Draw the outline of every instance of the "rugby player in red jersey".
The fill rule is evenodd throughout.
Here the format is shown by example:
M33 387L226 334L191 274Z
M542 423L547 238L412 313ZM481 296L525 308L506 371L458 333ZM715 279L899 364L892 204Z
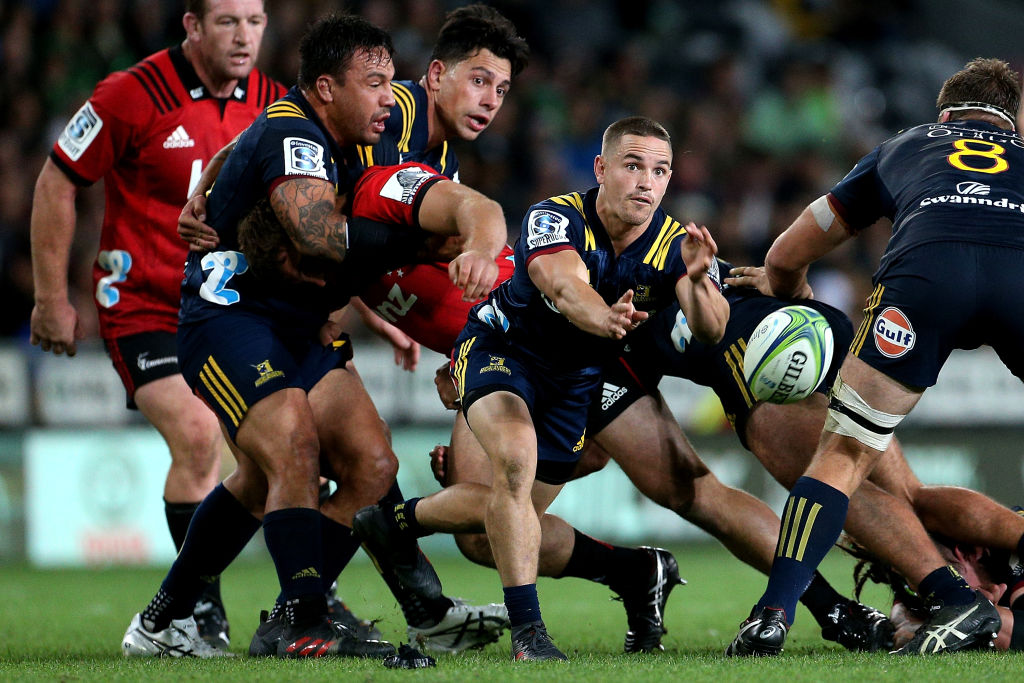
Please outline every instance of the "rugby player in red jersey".
M57 354L75 355L82 335L77 313L68 295L69 254L75 230L75 202L79 189L104 179L106 203L98 256L92 269L101 336L126 390L129 409L138 409L157 428L170 449L171 463L164 490L165 509L172 538L179 550L194 510L219 479L219 457L223 444L217 418L188 388L180 373L175 342L183 265L187 251L175 233L176 217L209 159L286 90L255 68L267 19L263 0L186 0L183 21L186 37L181 44L155 53L128 69L105 77L62 132L37 180L31 220L32 261L35 285L35 307L31 316L31 342ZM195 612L201 634L215 647L228 647L228 625L220 599L219 584L215 581Z

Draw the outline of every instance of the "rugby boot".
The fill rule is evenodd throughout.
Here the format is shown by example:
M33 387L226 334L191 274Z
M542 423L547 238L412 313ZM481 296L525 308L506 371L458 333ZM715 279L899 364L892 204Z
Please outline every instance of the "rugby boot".
M786 621L784 609L773 607L763 607L759 613L752 612L750 617L741 624L740 631L725 652L726 656L775 656L782 652L789 626Z
M627 615L628 630L624 642L624 652L629 653L663 651L662 636L667 633L664 623L664 610L671 591L678 585L685 585L686 581L680 578L677 561L671 553L664 549L644 546L640 548L649 555L651 562L649 574L641 579L640 585L623 590L618 599L623 602Z
M542 621L534 621L512 629L511 640L512 640L511 653L513 662L538 661L545 661L549 660L564 661L568 659L553 643Z
M822 627L822 637L826 640L837 642L849 650L870 652L891 650L893 646L894 629L890 620L878 610L854 601L843 601L833 606L827 615L829 623Z
M199 635L194 617L188 617L184 619L172 620L167 627L159 631L149 631L142 622L141 615L135 614L122 640L122 652L127 657L179 657L203 658L230 657L234 655L224 650L211 646Z
M481 648L499 639L504 630L510 627L507 610L504 604L471 605L459 598L452 598L453 604L437 624L430 626L409 626L407 631L410 642L427 651L450 653L456 653L469 649Z
M228 649L230 642L229 638L230 630L224 607L218 600L205 596L196 603L193 613L199 634L211 646L224 650Z
M383 659L395 654L397 650L387 641L359 639L346 627L333 623L324 615L320 619L302 624L285 624L277 644L276 655L282 658L317 658L326 656Z
M420 598L427 601L442 598L442 588L440 580L430 562L420 550L417 543L402 534L386 519L384 512L377 504L360 509L354 517L352 527L354 532L360 539L364 548L382 575L394 575L400 584Z
M375 621L363 619L354 614L337 595L337 581L326 594L328 616L335 622L343 625L350 629L357 637L367 640L379 640L383 637L381 631L375 627Z
M939 603L929 606L930 614L927 620L920 626L915 635L907 644L892 653L902 655L933 654L975 649L991 649L1001 627L1001 618L995 606L979 592L975 591L975 601L965 605L943 605Z

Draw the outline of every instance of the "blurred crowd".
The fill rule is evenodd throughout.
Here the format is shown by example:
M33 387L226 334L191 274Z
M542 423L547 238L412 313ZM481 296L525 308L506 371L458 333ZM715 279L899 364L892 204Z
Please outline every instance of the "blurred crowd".
M934 120L934 99L943 80L972 57L910 32L924 0L723 0L716 2L679 2L675 0L502 0L491 2L512 19L533 49L529 68L516 80L500 115L474 145L459 149L462 180L502 203L513 235L527 206L544 198L593 185L592 164L605 125L626 114L648 114L664 123L672 135L676 158L665 208L675 217L708 225L717 240L721 256L737 264L759 264L770 242L808 203L832 186L866 151L904 126ZM183 38L182 3L176 0L3 0L0 4L0 301L4 302L0 336L26 340L32 301L29 222L35 178L60 131L102 77ZM392 33L397 49L397 78L416 80L422 75L445 11L462 3L449 0L364 0L345 4ZM870 275L890 232L879 226L816 266L811 279L817 296L855 316L870 288ZM267 0L269 21L259 65L286 85L295 83L298 40L309 20L344 5L324 0ZM88 335L95 336L91 273L103 208L101 187L82 193L70 281ZM1012 61L1015 55L986 54Z

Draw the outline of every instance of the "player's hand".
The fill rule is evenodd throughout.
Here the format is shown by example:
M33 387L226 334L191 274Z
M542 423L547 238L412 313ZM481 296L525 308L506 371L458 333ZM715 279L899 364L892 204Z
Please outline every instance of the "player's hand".
M338 340L342 334L341 326L335 321L329 319L321 326L319 333L319 340L322 346L327 346Z
M447 486L446 481L446 476L447 458L449 447L445 445L437 444L430 452L430 466L434 477L442 487Z
M632 303L634 293L631 288L614 304L610 308L604 326L605 336L615 339L621 339L629 332L635 329L637 325L648 317L647 312L637 310Z
M30 344L39 345L43 351L61 355L66 352L69 357L77 354L77 341L84 337L77 311L66 298L62 300L46 303L36 303L30 315Z
M457 410L461 407L461 403L457 389L449 371L449 364L446 363L436 370L434 381L440 400L447 409L452 410Z
M692 282L697 282L708 273L712 266L717 252L717 245L705 225L698 228L692 221L686 227L687 236L682 240L680 245L681 255L687 270L687 276Z
M449 264L449 275L452 282L459 288L463 290L462 300L468 302L476 301L483 298L493 289L499 270L495 260L482 252L471 250L458 255Z
M772 292L767 276L763 267L745 266L732 268L729 272L732 277L728 277L724 278L723 282L731 286L753 288L766 295L771 296Z
M924 621L916 615L907 610L903 604L899 602L895 602L890 613L890 620L895 630L893 638L894 642L894 649L899 649L912 639L915 634Z
M411 372L416 369L420 357L421 349L420 344L415 341L403 332L394 328L398 335L390 336L388 340L391 344L393 349L395 364L404 370Z
M205 252L214 249L219 243L218 233L212 228L204 223L206 216L206 197L200 194L189 199L179 216L177 230L179 237L188 243L190 251Z

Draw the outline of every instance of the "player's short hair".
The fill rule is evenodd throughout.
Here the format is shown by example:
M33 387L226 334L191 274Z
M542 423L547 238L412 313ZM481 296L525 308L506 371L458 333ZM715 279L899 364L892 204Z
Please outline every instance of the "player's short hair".
M457 63L473 55L481 49L487 49L498 57L509 61L512 76L518 75L528 64L529 48L525 40L519 35L513 23L494 8L483 4L473 4L450 11L446 16L431 55L431 60L438 60L446 64Z
M317 78L324 74L329 74L344 84L344 74L356 52L364 50L373 55L379 54L382 62L390 61L394 54L394 48L391 37L386 31L355 15L347 14L331 14L318 20L308 28L300 42L300 66L297 83L303 88L312 88Z
M616 145L623 136L632 135L643 137L652 137L663 140L671 146L671 138L667 130L658 122L650 118L642 116L632 116L615 121L603 132L601 154L605 155Z
M950 109L950 119L954 120L965 117L970 110L981 110L1009 120L1010 124L1015 124L1021 97L1021 78L1005 61L991 58L975 58L943 84L936 103L940 112Z
M209 0L185 0L184 7L185 13L191 13L196 15L200 20L203 19L209 10ZM265 11L266 5L266 0L263 0L262 4Z

